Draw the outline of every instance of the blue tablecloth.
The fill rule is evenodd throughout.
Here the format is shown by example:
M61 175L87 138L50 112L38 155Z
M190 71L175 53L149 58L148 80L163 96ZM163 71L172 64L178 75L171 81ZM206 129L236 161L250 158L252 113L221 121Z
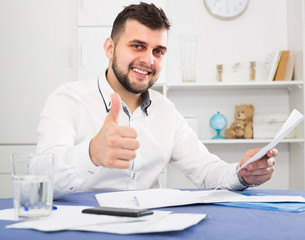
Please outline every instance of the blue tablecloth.
M154 240L163 239L181 239L185 240L198 239L235 239L257 239L261 240L266 239L290 239L305 239L305 212L294 213L277 211L262 210L224 206L209 204L198 204L194 205L167 208L162 208L164 209L179 213L206 213L208 217L196 225L183 231L160 233L132 235L120 235L92 232L68 231L49 233L41 232L33 230L17 229L6 229L5 226L14 222L11 221L0 221L0 240L18 239L45 240L51 239L62 240L107 239L113 240L118 239L150 239ZM96 193L78 193L54 202L55 205L79 205L98 206L95 196ZM269 190L247 190L251 193L260 193L284 195L300 195L305 197L305 191ZM13 208L12 199L0 199L0 209Z

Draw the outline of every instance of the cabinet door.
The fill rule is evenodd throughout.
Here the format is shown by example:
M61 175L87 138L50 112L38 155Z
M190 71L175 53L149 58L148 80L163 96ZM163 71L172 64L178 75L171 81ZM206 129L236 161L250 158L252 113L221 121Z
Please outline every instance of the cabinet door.
M10 159L10 155L13 153L28 153L35 152L35 150L36 146L34 145L9 145L5 146L0 146L0 198L5 198L12 197L13 192L12 189L11 170Z
M73 0L62 1L58 0L49 1L45 0L18 1L2 0L0 6L0 29L1 33L0 56L0 63L1 67L0 78L0 143L12 143L16 144L23 143L36 143L36 129L38 122L40 113L47 97L56 87L64 82L74 80L76 76L76 67L71 58L73 48L76 49L76 20L77 2Z
M108 66L108 59L105 54L104 49L104 42L106 38L110 36L111 27L91 27L81 28L81 26L78 30L79 53L78 72L78 79L80 79L98 76L103 73Z
M140 0L111 0L111 2L108 0L81 0L78 12L78 26L111 26L114 20L118 14L123 8L125 6L136 3L140 3ZM149 3L153 2L157 7L161 7L162 9L166 9L166 0L156 0L152 1L147 0L141 1Z

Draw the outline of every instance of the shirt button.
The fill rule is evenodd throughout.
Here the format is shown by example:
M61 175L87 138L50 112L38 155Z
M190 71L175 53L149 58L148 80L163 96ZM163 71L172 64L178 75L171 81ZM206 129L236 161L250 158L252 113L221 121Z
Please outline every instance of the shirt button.
M69 190L71 190L71 191L75 189L72 187L70 187Z
M135 179L136 174L134 173L133 172L132 179Z
M93 174L95 173L92 171L88 171L88 173Z

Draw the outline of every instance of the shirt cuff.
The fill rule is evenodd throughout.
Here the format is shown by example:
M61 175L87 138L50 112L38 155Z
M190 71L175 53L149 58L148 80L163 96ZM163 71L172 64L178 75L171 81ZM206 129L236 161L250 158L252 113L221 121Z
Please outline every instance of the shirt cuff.
M86 179L91 176L97 172L98 168L91 160L89 153L89 147L91 139L86 141L78 145L77 148L75 148L73 152L73 156L76 161L75 162L75 168L79 176L80 176L85 179Z
M225 184L223 184L225 189L228 189L234 191L239 191L247 188L249 187L245 185L240 181L238 175L240 175L236 172L239 166L239 164L233 163L229 164L228 163L227 174L226 172L226 177L227 178L223 179L223 183L227 183Z
M252 185L245 182L245 180L240 176L239 172L237 172L237 176L240 183L246 188L260 186L258 185L252 184ZM236 168L237 171L240 167L240 164L238 164Z

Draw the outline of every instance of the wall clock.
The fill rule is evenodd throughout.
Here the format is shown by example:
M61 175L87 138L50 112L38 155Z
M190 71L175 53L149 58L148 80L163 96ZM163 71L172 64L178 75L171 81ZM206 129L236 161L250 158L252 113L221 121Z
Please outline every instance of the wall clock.
M223 20L231 20L236 18L243 14L247 8L249 1L250 0L203 0L205 8L206 8L209 14L218 19Z

